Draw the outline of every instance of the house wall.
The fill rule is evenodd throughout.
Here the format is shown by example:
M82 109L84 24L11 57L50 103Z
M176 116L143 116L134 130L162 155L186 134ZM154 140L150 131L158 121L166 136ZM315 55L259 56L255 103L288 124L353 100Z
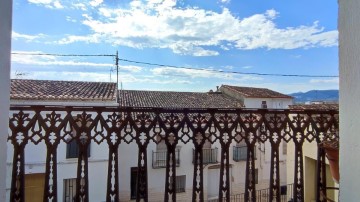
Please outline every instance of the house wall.
M288 108L288 106L293 104L293 100L292 99L284 98L245 98L244 100L244 104L246 108L261 108L262 104L262 101L266 101L267 105L267 108L278 109L284 109Z
M360 7L360 1L356 0L339 0L339 19L338 23L339 31L339 45L340 67L340 201L358 201L360 197L359 187L360 183L360 175L356 172L360 170L360 163L358 154L360 153L360 138L359 134L360 128L360 120L359 116L360 112L359 102L360 94L360 70L359 66L360 62Z
M0 3L0 53L0 90L1 94L0 99L0 201L5 201L6 191L6 143L7 139L9 102L10 76L10 64L11 42L12 18L12 0L1 0Z
M119 149L119 161L120 201L130 201L130 175L131 167L137 167L137 158L138 148L136 143L132 143L128 144L122 143ZM152 169L152 151L156 151L156 144L151 141L148 146L147 152L149 199L149 201L163 201L166 170L165 168ZM176 175L186 175L186 192L176 194L180 201L191 201L192 197L193 164L192 162L193 156L193 143L190 142L186 144L179 142L178 146L181 146L180 155L180 165L176 170ZM221 147L218 141L212 145L212 148L218 147L218 152L217 156L218 162L217 164L212 164L204 165L203 169L203 173L205 200L218 197L219 172L220 172ZM245 181L246 161L237 162L233 161L233 147L237 144L233 143L230 147L230 152L229 159L231 167L230 170L231 195L240 194L245 192ZM255 166L258 170L258 183L256 187L257 190L269 188L270 162L265 162L265 155L271 151L267 150L260 151L259 146L256 147L257 159L255 162ZM282 161L280 165L281 185L286 185L286 164Z

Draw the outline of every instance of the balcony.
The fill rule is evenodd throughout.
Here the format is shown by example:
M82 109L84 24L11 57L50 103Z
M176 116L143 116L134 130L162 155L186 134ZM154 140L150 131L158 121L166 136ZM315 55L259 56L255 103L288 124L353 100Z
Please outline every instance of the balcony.
M154 169L159 168L166 168L167 162L167 151L163 151L159 150L161 151L153 151L152 154L152 166ZM176 165L177 167L180 166L180 150L177 149L175 152Z
M119 184L124 181L124 175L119 175L120 167L128 162L120 159L135 159L137 167L134 171L134 196L137 201L143 200L148 201L152 193L149 184L149 172L148 157L151 144L156 144L156 136L160 135L164 138L167 152L163 153L169 161L164 161L165 165L160 164L167 169L163 174L167 180L161 182L164 188L162 200L167 201L175 201L177 197L177 144L191 145L193 149L193 166L189 160L192 176L191 200L198 201L203 201L207 200L204 189L204 165L215 162L219 163L219 189L218 201L230 201L232 195L229 159L231 146L237 142L244 140L247 148L246 169L231 172L245 172L244 187L244 201L270 200L275 201L281 201L279 145L284 141L295 144L294 154L295 158L293 173L294 177L292 195L294 201L304 201L304 171L303 144L313 142L317 145L324 140L334 139L338 140L338 110L279 110L261 109L257 110L245 109L179 109L145 108L91 107L29 106L12 106L9 122L9 142L13 147L12 173L11 178L10 201L25 201L25 170L26 162L25 155L29 156L27 148L30 144L36 147L45 146L45 155L43 168L45 181L43 197L43 201L53 201L59 198L58 190L62 188L57 177L59 164L57 159L60 154L56 152L62 144L69 144L70 139L77 142L79 149L75 182L74 201L93 201L90 195L89 186L99 182L91 182L90 175L104 176L106 183L106 201L120 201L122 196L119 190ZM255 180L255 154L256 146L259 142L263 143L268 142L271 146L270 150L271 162L269 173L268 190L265 195L258 196ZM315 189L317 201L325 201L326 191L326 166L325 153L321 147L317 147ZM88 157L88 148L91 143L104 146L103 152L107 152L107 168L100 174L90 172L89 163L93 155ZM220 145L217 149L204 149L205 134L209 134L213 144ZM136 153L128 152L118 152L122 148L128 148L129 144L136 149ZM219 149L221 158L217 159Z

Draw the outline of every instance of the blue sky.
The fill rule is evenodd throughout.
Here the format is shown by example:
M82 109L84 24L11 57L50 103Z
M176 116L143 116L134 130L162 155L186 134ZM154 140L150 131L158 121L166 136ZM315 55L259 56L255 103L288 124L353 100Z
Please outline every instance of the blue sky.
M246 1L226 0L91 0L14 0L13 17L13 30L12 51L20 53L96 54L114 54L119 50L119 58L138 61L184 67L251 73L325 75L338 75L338 59L337 0L289 0L285 1L273 0L251 0ZM264 76L221 73L189 69L144 65L120 61L119 79L124 89L182 91L207 91L223 84L243 86L263 87L286 93L290 93L315 89L338 89L338 78L307 78ZM116 81L114 61L114 57L68 57L52 56L12 55L12 78L97 81Z

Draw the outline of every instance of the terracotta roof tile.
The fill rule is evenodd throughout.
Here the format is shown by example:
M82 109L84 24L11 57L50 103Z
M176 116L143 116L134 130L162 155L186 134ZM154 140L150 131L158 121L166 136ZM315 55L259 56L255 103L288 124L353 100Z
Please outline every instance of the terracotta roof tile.
M339 105L337 104L297 104L295 105L289 105L289 109L304 110L339 110Z
M157 91L147 91L125 90L119 90L119 102L120 106L127 107L150 107L173 108L238 108L242 106L240 102L221 93L209 93L187 92L179 92Z
M41 100L88 100L98 101L100 100L105 101L114 100L115 102L116 83L102 82L94 82L72 81L65 81L43 80L11 79L11 90L10 95L11 99Z
M239 93L245 97L252 98L287 98L292 99L293 97L265 88L244 87L237 86L223 85L222 85L221 88L226 88L231 90L237 93Z

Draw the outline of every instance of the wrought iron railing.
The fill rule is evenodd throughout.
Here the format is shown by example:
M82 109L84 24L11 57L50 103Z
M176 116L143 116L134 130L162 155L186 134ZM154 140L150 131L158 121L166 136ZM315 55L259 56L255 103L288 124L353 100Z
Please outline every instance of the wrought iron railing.
M288 184L280 187L280 202L292 202L293 200L293 186L292 184ZM270 189L259 189L261 190L256 190L256 202L259 202L268 201L268 200ZM240 193L242 194L238 194L230 195L230 201L229 199L228 202L246 202L245 197L245 193ZM220 200L218 199L210 199L212 200L208 200L208 202L217 202ZM223 201L227 201L224 197Z
M167 149L167 157L163 201L176 201L176 147L179 142L193 145L195 161L193 166L192 191L192 201L204 201L204 175L203 146L206 141L218 141L220 148L221 158L219 162L220 173L219 178L219 201L230 201L230 190L229 154L231 143L245 141L247 148L245 191L244 197L245 201L257 202L255 179L255 161L254 150L257 142L269 142L271 146L271 159L269 187L267 198L272 201L281 201L279 146L282 141L293 142L295 146L295 162L293 192L293 201L304 201L303 142L319 143L326 139L338 139L338 111L317 111L275 110L261 109L257 110L245 109L168 109L154 108L78 107L32 106L12 106L9 122L9 140L13 146L13 158L10 197L10 201L24 201L25 186L24 182L25 168L25 148L29 142L46 144L44 201L57 201L58 196L57 167L57 150L59 145L72 139L78 143L79 149L76 184L76 201L92 201L89 197L89 174L87 149L90 143L104 144L108 146L108 161L106 202L119 201L119 181L122 180L118 173L121 162L118 162L120 155L131 155L137 159L138 164L136 183L137 190L136 195L137 201L143 200L148 201L149 196L147 151L150 141L157 143L156 137L160 135L164 138ZM325 154L322 148L318 147L317 162L317 177L316 181L317 201L326 201L321 195L326 195L326 177ZM136 143L138 151L136 155L119 153L119 148L131 142Z
M202 163L205 164L211 164L218 163L218 148L216 147L214 148L203 148L202 151ZM193 161L192 161L194 164L195 156L195 149L193 149Z
M167 151L159 150L161 151L153 151L152 154L152 167L155 168L166 168L167 162ZM180 150L177 149L175 152L176 165L177 167L180 166Z

